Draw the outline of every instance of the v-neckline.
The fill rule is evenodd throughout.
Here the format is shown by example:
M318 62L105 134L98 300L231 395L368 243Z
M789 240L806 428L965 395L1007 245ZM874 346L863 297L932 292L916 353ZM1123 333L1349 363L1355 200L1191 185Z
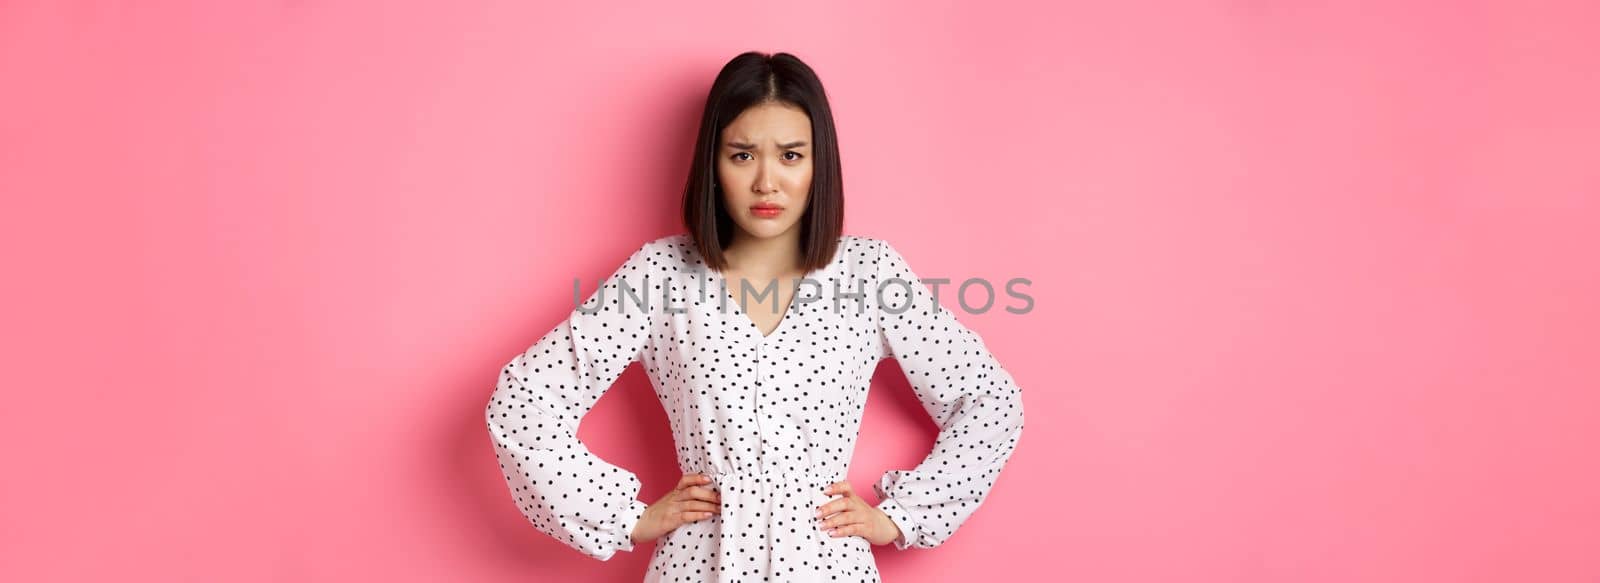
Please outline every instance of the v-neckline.
M769 334L762 334L760 328L744 311L742 307L732 295L723 272L711 267L691 241L685 240L684 245L697 255L701 274L707 274L721 284L723 301L731 301L737 318L743 321L743 326L748 329L757 342L764 345L784 332L790 327L789 320L798 319L800 312L797 304L798 284L795 294L791 295L789 304L779 322ZM834 255L825 265L809 271L801 276L802 280L814 280L829 270L846 255L845 250L851 241L847 235L840 235ZM818 296L822 298L823 292L819 282Z
M731 303L736 316L747 325L757 339L763 342L775 337L787 327L788 322L796 317L796 302L800 286L796 282L795 289L791 293L789 301L778 322L770 332L763 334L759 326L746 312L731 292L731 285L723 272L719 270L711 269L719 283L723 300ZM812 278L823 270L817 269L808 272L799 278L803 281Z

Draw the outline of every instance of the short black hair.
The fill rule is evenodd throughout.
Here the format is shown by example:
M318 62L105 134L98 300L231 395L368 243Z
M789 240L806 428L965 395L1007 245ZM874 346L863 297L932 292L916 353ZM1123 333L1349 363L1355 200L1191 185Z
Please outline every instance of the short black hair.
M736 227L717 189L716 158L722 130L748 108L765 103L776 103L800 108L811 118L813 175L805 209L799 222L802 266L807 271L823 268L833 259L843 229L842 174L834 121L823 86L812 69L790 53L767 54L750 50L735 57L724 66L715 79L706 100L682 202L683 221L690 238L709 266L720 271L728 266L723 250L730 244Z

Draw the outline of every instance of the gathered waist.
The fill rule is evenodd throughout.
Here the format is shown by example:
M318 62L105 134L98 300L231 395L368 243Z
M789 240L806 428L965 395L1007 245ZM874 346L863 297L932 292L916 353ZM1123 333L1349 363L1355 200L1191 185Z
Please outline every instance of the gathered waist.
M725 470L709 467L697 471L713 479L713 483L754 481L758 482L787 483L803 482L813 484L828 484L844 480L840 470L816 467L802 468L729 469Z

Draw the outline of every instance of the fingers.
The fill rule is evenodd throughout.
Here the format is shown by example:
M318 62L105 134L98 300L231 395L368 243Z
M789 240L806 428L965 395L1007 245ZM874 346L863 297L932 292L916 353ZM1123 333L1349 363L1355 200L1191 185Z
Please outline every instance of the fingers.
M691 522L704 520L712 517L715 513L703 511L680 511L679 516L680 520L684 522Z
M864 529L865 525L860 523L853 523L846 525L840 526L832 529L829 533L832 538L852 536L864 533Z
M823 519L838 513L846 513L855 507L853 498L838 498L838 500L831 501L825 505L819 506L816 510L816 517Z
M720 505L708 502L695 500L681 502L679 506L680 510L687 510L720 513Z
M679 497L680 500L702 500L707 502L720 503L720 493L702 486L690 486L680 490Z
M842 531L848 531L845 535L852 534L860 530L864 523L865 514L854 509L842 512L822 520L819 525L821 529L837 536Z
M703 521L720 513L720 494L707 486L714 480L702 473L688 473L681 476L669 498L670 505L667 514L681 523Z
M861 509L865 506L864 500L857 496L851 483L846 480L830 484L824 491L827 495L840 497L818 507L819 527L833 537L851 536L864 532L866 515Z
M720 513L720 503L708 502L695 499L686 499L678 501L675 512L683 522L704 520Z
M861 503L861 499L855 495L848 482L838 482L828 486L824 493L831 495L842 495L842 497L825 503L817 508L819 517L824 517L853 508Z
M673 490L679 490L689 486L704 484L710 483L711 479L707 476L697 473L692 473L683 475L675 486Z
M826 517L839 512L844 512L856 508L860 500L859 498L840 498L829 502L819 506L816 515L819 517Z
M848 496L854 495L855 492L851 483L847 481L841 481L830 484L824 491L824 493L829 495L840 494Z

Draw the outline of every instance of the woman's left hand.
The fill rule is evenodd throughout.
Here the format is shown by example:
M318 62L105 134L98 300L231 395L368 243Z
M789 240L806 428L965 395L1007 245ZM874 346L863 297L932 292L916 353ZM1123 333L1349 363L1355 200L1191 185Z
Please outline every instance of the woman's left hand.
M876 507L869 504L855 492L852 485L846 480L830 484L824 492L829 495L843 494L843 497L829 502L819 507L820 527L826 532L831 528L830 537L859 536L874 545L883 545L894 541L901 535L898 526L884 513Z

